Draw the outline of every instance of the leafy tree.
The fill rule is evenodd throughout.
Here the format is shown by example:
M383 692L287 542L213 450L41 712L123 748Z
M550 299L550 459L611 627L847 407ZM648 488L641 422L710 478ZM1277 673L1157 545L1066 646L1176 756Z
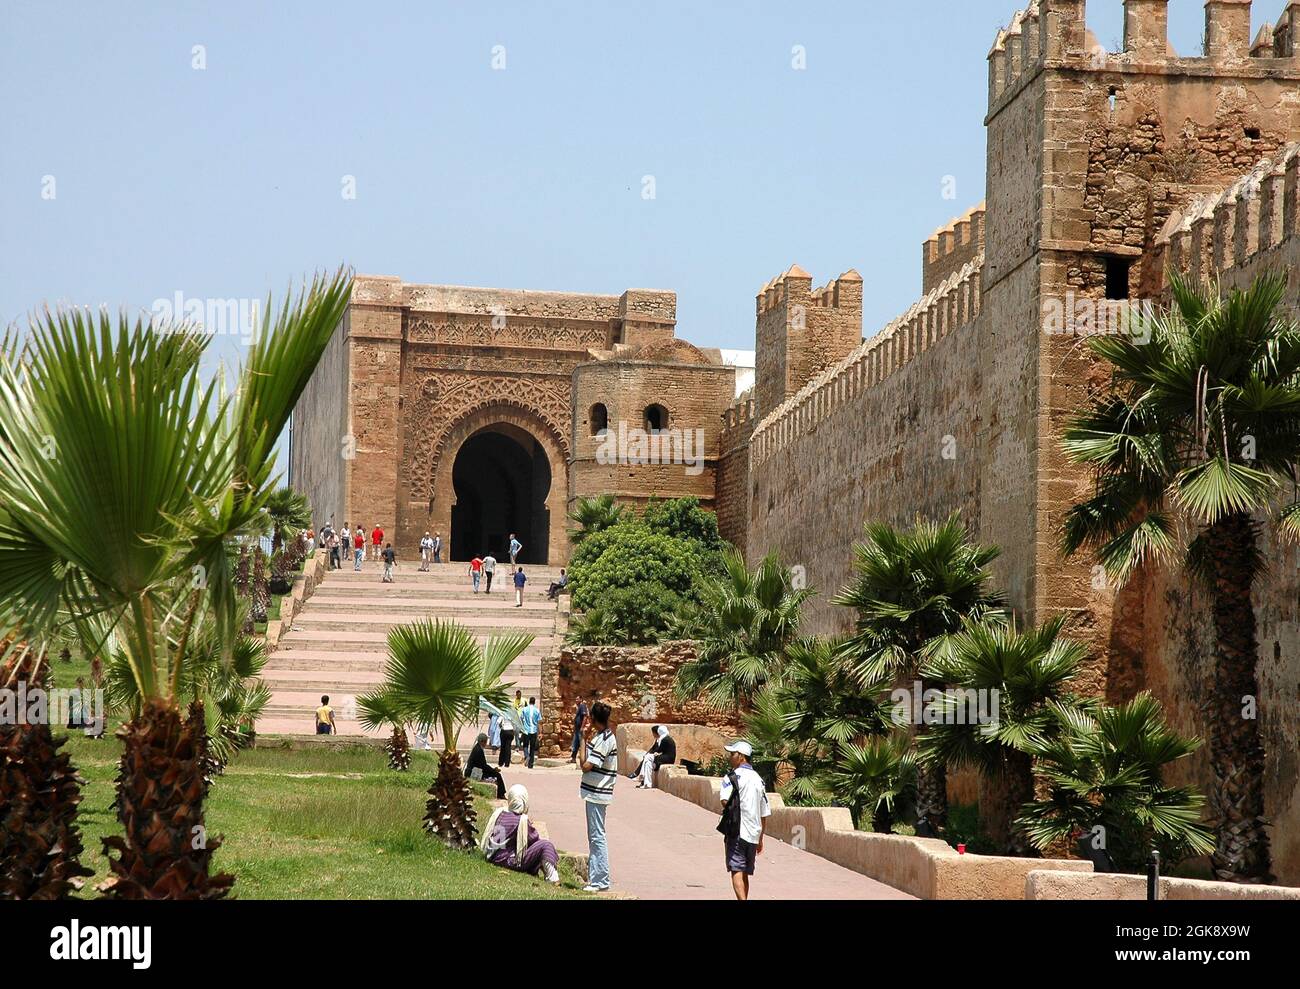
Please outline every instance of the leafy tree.
M578 616L571 631L572 639L591 645L593 633L610 634L609 644L652 643L661 640L686 608L700 600L702 580L716 568L716 555L701 540L673 535L662 527L657 531L630 513L614 525L588 535L574 553L569 570L575 612L600 614L589 619Z
M720 552L724 545L719 533L716 514L700 507L699 499L694 496L668 500L653 499L647 505L642 516L642 521L651 532L659 533L679 539L694 541L706 552Z
M1257 720L1243 715L1243 699L1258 697L1259 644L1251 591L1264 566L1259 547L1261 516L1271 516L1283 535L1300 536L1300 502L1287 500L1300 464L1300 327L1285 311L1286 278L1280 274L1263 276L1246 290L1222 294L1217 286L1196 286L1176 275L1171 278L1173 304L1167 311L1135 319L1132 334L1090 337L1090 350L1112 368L1112 383L1071 424L1062 442L1069 459L1093 472L1093 494L1068 512L1062 536L1066 554L1092 546L1113 583L1123 586L1141 566L1163 567L1180 562L1208 586L1215 632L1214 681L1205 703L1214 778L1212 802L1218 821L1213 870L1221 880L1267 881L1271 878L1270 847L1263 814L1264 748Z
M1033 752L1053 736L1059 723L1053 712L1083 710L1088 705L1070 691L1088 654L1086 647L1063 636L1064 619L1055 619L1025 633L1004 625L974 623L952 638L951 648L931 658L924 667L925 674L949 686L944 698L926 708L927 732L918 739L922 760L953 766L971 766L1001 784L1005 807L986 810L985 819L991 838L1005 844L1009 854L1023 855L1032 849L1024 834L1013 828L1013 819L1034 795Z
M921 674L926 659L947 649L949 639L970 622L1000 616L1001 598L990 590L990 567L1000 550L972 542L956 513L943 522L918 520L911 528L901 529L882 522L867 523L864 542L854 547L854 579L833 599L835 603L856 610L855 631L839 645L840 654L851 664L860 682L922 679L922 691L941 688L943 684ZM947 816L946 767L935 760L921 768L917 784L917 811L935 825L942 826Z
M1201 740L1181 737L1166 726L1159 703L1146 691L1125 705L1103 708L1093 715L1076 708L1053 704L1052 711L1061 729L1032 749L1051 790L1047 799L1027 803L1018 822L1037 848L1046 849L1080 834L1104 848L1118 867L1134 873L1142 869L1152 848L1157 849L1167 864L1214 851L1214 834L1199 822L1204 798L1192 788L1166 786L1161 778L1165 767L1197 750Z
M384 748L389 757L389 767L397 771L408 771L411 763L409 742L406 731L405 713L390 692L379 690L357 699L357 708L361 723L369 728L384 726L391 727L392 733Z
M358 701L361 724L369 730L395 724L413 723L422 735L436 727L443 735L438 774L429 792L424 828L451 846L469 850L475 847L475 816L472 791L461 770L457 749L458 730L478 715L480 698L500 708L508 704L509 688L515 684L500 682L510 665L527 649L534 637L524 634L492 638L481 648L470 631L456 622L423 620L393 628L388 635L389 657L381 686Z
M789 647L796 641L801 623L801 608L812 592L794 589L792 575L781 563L778 556L770 553L751 574L739 551L729 547L722 554L722 576L702 585L700 606L696 612L696 658L680 667L675 690L680 700L702 698L712 709L732 711L749 707L755 695L768 683L780 678Z
M272 487L276 442L347 307L352 275L341 271L331 279L317 280L273 319L271 307L232 397L201 381L200 362L211 337L187 326L166 332L104 312L47 311L36 319L21 349L12 335L0 347L0 628L26 628L36 649L55 638L64 623L105 615L141 699L139 711L118 733L123 742L116 806L124 834L104 839L112 877L100 888L119 898L218 898L226 895L233 878L209 875L210 859L221 842L212 838L196 847L194 836L203 833L207 741L201 704L181 710L182 687L193 659L193 633L199 616L211 623L227 657L235 645L236 612L230 555L235 539L257 531Z

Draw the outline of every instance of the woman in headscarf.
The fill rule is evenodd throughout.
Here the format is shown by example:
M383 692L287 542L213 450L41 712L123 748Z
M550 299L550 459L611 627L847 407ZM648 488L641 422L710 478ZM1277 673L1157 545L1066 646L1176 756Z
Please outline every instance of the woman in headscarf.
M639 788L655 788L655 774L660 766L674 764L676 760L675 740L671 736L667 726L655 725L653 729L656 739L652 746L645 755L637 772L630 775L634 778L640 776Z
M507 792L507 806L494 811L483 831L480 847L488 861L503 867L535 875L540 875L553 884L559 885L558 855L554 846L550 841L542 839L528 819L528 793L524 785L514 784Z

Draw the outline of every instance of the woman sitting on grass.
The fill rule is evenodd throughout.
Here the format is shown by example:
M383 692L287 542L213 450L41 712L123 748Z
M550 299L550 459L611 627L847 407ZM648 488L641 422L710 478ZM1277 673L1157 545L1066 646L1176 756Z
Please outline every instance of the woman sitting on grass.
M554 846L550 841L542 839L528 819L528 792L524 786L517 784L510 787L507 793L507 807L495 810L484 829L480 846L487 860L496 865L534 875L540 874L552 884L559 885L558 855Z

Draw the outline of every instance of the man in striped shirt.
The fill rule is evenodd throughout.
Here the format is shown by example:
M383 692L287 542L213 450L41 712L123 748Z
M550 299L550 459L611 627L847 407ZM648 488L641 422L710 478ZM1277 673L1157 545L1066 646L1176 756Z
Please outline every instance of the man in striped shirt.
M580 787L580 793L585 803L589 848L588 883L583 890L589 892L607 892L610 886L608 852L605 829L606 811L613 798L614 785L617 779L617 746L613 730L609 723L611 710L608 704L599 701L591 707L590 716L593 726L593 735L580 765L583 772Z

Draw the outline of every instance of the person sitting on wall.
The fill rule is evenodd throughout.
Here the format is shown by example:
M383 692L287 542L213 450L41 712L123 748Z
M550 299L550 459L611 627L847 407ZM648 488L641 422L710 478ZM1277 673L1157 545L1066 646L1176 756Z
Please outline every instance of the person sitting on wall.
M549 599L553 600L557 599L560 593L566 588L568 581L566 570L561 568L558 580L551 583L548 588L547 595Z
M480 733L467 761L464 774L471 779L486 781L495 781L497 788L497 799L505 799L506 789L502 775L499 769L489 766L484 750L488 737L486 733ZM474 775L477 770L478 776Z
M655 775L660 766L675 764L676 760L675 740L671 736L667 726L655 725L653 730L656 740L643 758L640 766L636 772L629 774L629 778L641 777L637 788L655 788Z

